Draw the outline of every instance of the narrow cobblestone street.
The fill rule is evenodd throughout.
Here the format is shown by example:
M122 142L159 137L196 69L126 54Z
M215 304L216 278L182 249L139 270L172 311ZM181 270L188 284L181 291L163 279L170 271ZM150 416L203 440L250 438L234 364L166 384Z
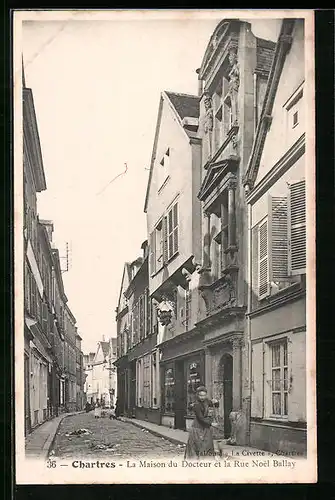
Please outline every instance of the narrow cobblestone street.
M92 457L101 459L106 457L110 458L114 457L118 459L133 458L133 459L153 456L156 457L181 457L184 451L184 445L173 444L164 438L156 436L129 423L117 420L111 420L107 417L96 419L94 417L94 413L90 412L68 417L63 420L57 432L52 450L55 458L69 459L74 458L78 459ZM77 435L72 435L70 433L79 429L85 429L90 433Z

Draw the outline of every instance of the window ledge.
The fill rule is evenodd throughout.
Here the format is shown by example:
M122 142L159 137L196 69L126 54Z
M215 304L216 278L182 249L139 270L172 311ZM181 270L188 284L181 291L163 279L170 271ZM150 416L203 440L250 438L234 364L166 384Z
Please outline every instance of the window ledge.
M170 178L169 174L165 179L161 185L158 190L158 194L160 194L170 179Z

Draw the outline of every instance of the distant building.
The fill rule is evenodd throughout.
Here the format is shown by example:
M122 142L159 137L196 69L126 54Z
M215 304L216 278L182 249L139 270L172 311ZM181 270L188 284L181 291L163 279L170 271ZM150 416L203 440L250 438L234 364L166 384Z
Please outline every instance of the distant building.
M85 383L86 400L92 404L98 402L108 407L115 405L117 390L117 384L116 369L114 365L117 355L117 343L116 338L111 338L107 341L103 340L98 342L97 351L84 356L85 372L87 376Z

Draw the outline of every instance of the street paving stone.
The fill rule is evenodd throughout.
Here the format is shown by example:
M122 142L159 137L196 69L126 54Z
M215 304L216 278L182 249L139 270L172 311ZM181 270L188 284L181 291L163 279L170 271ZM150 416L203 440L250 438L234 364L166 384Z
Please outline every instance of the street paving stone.
M53 454L55 458L70 459L101 459L114 457L117 459L159 457L182 457L184 450L184 446L172 443L165 439L154 435L129 423L118 420L112 420L107 417L103 418L94 418L94 412L89 412L65 418L61 423L56 435L53 447ZM79 435L70 435L70 433L79 429L86 429L91 433Z

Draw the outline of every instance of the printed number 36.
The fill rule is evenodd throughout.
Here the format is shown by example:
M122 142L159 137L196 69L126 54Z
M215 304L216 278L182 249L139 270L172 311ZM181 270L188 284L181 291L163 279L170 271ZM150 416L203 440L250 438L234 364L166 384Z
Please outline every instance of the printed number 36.
M48 459L47 462L47 468L56 468L56 462L57 461L53 460Z

